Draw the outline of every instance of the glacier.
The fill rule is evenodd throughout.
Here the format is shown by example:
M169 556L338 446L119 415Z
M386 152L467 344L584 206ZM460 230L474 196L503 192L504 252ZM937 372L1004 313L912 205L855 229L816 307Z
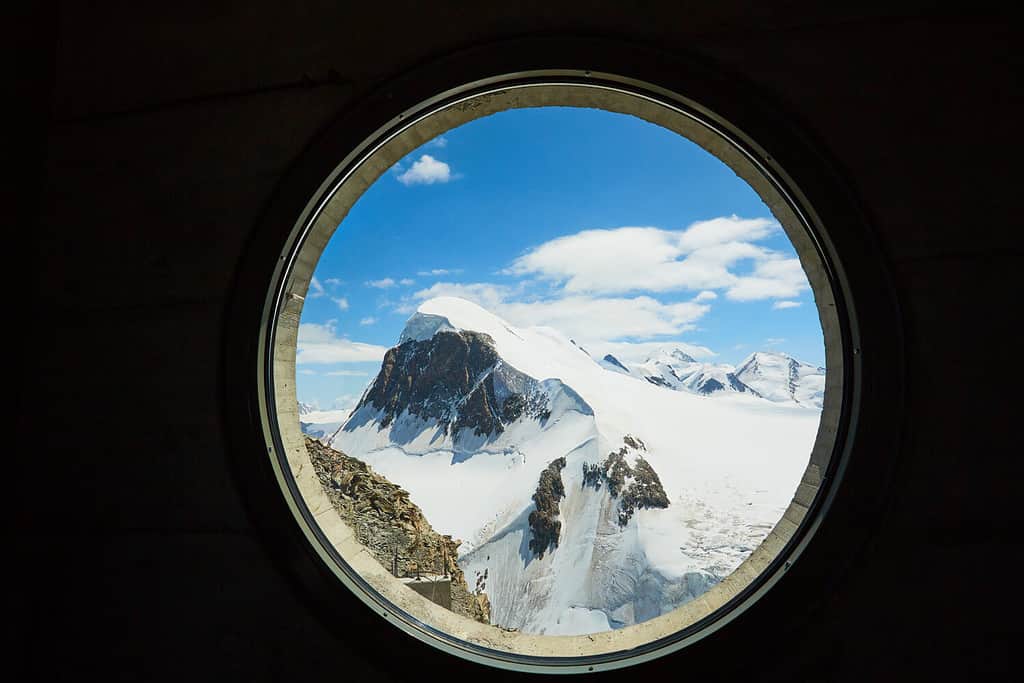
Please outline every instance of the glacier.
M481 586L490 599L492 623L534 634L583 634L627 626L662 614L702 594L735 569L764 538L786 510L808 461L821 413L814 408L814 372L793 369L764 355L727 372L752 390L716 391L713 398L683 386L670 389L649 381L635 367L594 358L556 330L546 327L516 327L463 298L441 297L423 302L355 410L320 438L408 490L434 527L461 540L459 562L470 584ZM586 486L584 470L598 465L634 437L644 444L643 458L655 472L668 502L665 507L640 507L627 516L621 514L623 501L607 487ZM541 556L530 550L531 520L540 473L559 458L566 458L560 473L564 495L557 500L558 543ZM662 365L693 366L693 358L669 351ZM461 355L457 364L434 357L439 347ZM780 372L788 384L775 394L771 382ZM729 379L705 366L702 377ZM420 381L419 392L404 386Z

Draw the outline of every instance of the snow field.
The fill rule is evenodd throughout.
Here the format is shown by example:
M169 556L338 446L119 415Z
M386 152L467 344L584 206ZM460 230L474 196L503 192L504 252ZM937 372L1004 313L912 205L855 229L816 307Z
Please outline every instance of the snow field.
M543 383L553 405L549 420L520 419L500 434L452 440L431 423L405 413L381 431L372 405L357 410L331 445L368 463L378 472L408 490L436 530L463 540L459 558L470 586L485 572L493 623L534 633L583 634L627 625L659 615L701 594L738 566L770 531L788 505L807 465L821 413L789 400L774 402L740 392L703 396L659 387L598 362L551 328L515 328L469 301L446 297L424 301L402 338L420 338L451 328L490 334L502 361ZM582 486L582 463L596 463L621 446L626 434L640 438L647 447L641 454L657 473L669 499L668 509L639 509L624 528L617 524L617 502L606 491ZM539 559L530 553L528 517L540 472L552 461L564 455L567 463L561 474L566 493L559 506L561 533L558 546ZM758 368L749 367L751 380L769 388L776 374L790 369L760 357Z

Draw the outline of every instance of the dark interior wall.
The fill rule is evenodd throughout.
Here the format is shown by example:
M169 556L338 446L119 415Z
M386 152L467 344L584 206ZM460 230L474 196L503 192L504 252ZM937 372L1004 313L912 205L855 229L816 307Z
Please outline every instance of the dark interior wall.
M27 251L8 255L26 270L15 287L17 436L11 513L19 578L12 596L16 658L27 680L76 678L297 680L300 676L401 679L400 657L422 662L430 651L396 631L391 643L365 643L360 636L376 617L354 602L339 636L275 564L249 522L227 462L220 375L226 306L242 251L284 172L323 127L376 85L429 58L498 38L565 33L621 38L700 56L751 85L809 131L846 176L876 231L902 311L907 363L904 439L894 466L896 486L884 519L833 595L806 597L817 606L808 620L785 626L793 649L769 652L724 630L718 641L740 649L717 668L682 652L644 670L730 678L746 672L760 679L954 679L1008 668L1012 626L996 616L1007 601L1000 560L1018 546L1014 463L1021 449L1007 440L1020 401L1014 373L1021 250L1018 210L1019 37L1004 16L943 14L911 5L884 10L821 9L810 3L639 4L628 12L620 2L520 3L471 8L458 3L199 3L186 10L177 5L107 2L51 6L23 19L27 42L20 56L34 85L21 100L39 126L26 126L28 192ZM489 671L434 658L457 681Z

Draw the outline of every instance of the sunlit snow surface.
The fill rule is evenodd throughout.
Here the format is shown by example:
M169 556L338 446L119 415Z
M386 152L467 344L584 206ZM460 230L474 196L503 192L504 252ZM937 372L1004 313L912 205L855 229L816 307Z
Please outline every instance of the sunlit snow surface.
M809 458L821 412L790 402L776 402L740 393L701 396L661 387L606 367L551 328L515 328L471 302L445 297L423 302L407 329L416 339L450 327L490 334L503 361L538 380L557 379L573 391L551 393L554 408L548 421L520 420L495 439L456 443L413 415L402 415L387 429L379 430L371 407L364 407L349 419L350 429L341 430L331 445L370 464L378 472L407 489L437 530L463 540L459 558L471 587L484 570L494 623L532 633L583 634L620 627L655 617L703 593L738 566L771 530L792 498ZM624 528L617 525L616 504L606 490L582 487L582 464L602 461L628 434L641 438L648 448L644 456L658 474L670 501L668 509L639 509ZM528 551L528 519L539 474L552 460L564 456L567 462L562 474L567 496L560 503L561 534L558 547L538 559Z

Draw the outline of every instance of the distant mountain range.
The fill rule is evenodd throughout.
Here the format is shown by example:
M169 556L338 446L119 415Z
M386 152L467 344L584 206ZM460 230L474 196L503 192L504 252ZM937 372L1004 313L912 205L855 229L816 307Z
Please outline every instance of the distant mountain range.
M777 402L790 402L821 410L824 393L825 369L801 362L784 353L759 351L750 355L737 366L699 362L678 347L667 347L640 363L629 363L621 361L608 353L600 362L606 368L670 389L704 395L711 395L730 392L743 393Z

